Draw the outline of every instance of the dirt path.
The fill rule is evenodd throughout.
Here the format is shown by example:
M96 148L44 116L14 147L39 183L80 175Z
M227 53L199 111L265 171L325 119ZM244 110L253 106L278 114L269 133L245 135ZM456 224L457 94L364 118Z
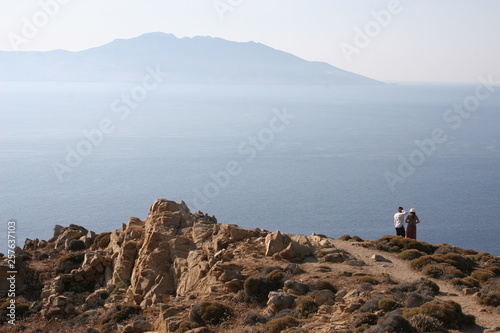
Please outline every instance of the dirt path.
M419 272L415 271L411 269L408 262L398 258L396 255L389 253L376 250L372 248L367 249L354 243L338 240L334 240L334 245L338 248L346 251L356 258L364 261L368 265L363 268L371 274L389 273L397 281L401 283L408 282L412 282L425 276ZM500 315L492 313L492 308L480 305L474 297L462 295L458 290L448 283L442 280L429 279L437 283L440 288L441 294L436 297L437 299L450 300L460 304L464 313L474 315L476 319L477 326L459 332L470 333L483 332L484 329L496 326L500 326ZM374 253L379 254L389 261L376 262L371 258Z

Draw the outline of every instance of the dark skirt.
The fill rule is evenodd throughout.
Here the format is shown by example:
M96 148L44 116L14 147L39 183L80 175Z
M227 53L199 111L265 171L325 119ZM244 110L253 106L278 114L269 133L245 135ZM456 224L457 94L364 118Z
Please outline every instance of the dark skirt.
M415 225L408 225L407 227L406 234L406 238L415 239L416 241L417 233L417 229Z

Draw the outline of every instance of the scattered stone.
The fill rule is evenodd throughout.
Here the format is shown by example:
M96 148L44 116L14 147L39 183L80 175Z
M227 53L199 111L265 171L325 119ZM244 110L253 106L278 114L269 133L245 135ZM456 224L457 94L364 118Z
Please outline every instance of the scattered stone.
M291 293L297 295L306 295L309 290L309 286L306 284L292 280L286 280L284 284L284 291L288 293Z
M277 313L285 309L290 309L294 307L295 305L295 298L291 295L287 293L281 292L277 292L271 291L269 294L267 304L268 308L267 309L272 313Z

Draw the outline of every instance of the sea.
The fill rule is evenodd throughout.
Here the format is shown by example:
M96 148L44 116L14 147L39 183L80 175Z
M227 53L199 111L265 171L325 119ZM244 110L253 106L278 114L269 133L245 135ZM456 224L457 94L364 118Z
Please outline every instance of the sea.
M185 202L193 212L198 210L216 217L218 222L268 230L308 235L315 233L337 238L346 234L372 240L395 234L393 216L399 206L415 209L421 221L416 239L435 244L443 243L500 256L500 87L487 83L488 78L480 78L476 83L456 85L403 83L374 86L200 85L161 84L145 86L141 83L0 82L0 248L5 252L9 237L22 247L26 238L50 239L55 225L78 224L97 233L119 229L131 217L146 218L151 204L158 198Z

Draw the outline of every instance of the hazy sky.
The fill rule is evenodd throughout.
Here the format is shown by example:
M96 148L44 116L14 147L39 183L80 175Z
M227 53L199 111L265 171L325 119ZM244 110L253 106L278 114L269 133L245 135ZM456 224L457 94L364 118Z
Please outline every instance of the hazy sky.
M189 37L197 35L213 36L235 41L255 41L296 55L308 60L324 61L338 67L377 79L389 81L466 82L477 82L477 77L492 75L495 81L500 81L500 0L141 0L0 0L0 50L45 50L62 49L76 51L104 44L118 38L131 38L147 32L162 31L181 37Z

